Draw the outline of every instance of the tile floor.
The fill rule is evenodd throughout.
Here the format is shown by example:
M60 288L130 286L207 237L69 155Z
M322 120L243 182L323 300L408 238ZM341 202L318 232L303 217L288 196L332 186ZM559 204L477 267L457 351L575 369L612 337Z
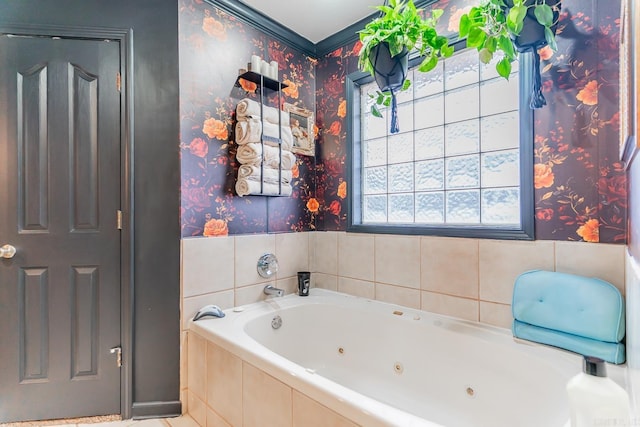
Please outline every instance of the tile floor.
M179 417L138 420L120 420L120 416L95 417L64 420L53 420L32 422L10 423L0 423L0 427L95 427L200 427L192 418L187 415L183 415Z

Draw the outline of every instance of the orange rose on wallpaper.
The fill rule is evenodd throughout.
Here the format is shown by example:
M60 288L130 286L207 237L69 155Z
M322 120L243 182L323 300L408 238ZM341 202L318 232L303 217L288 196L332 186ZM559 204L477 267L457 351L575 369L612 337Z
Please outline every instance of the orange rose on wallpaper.
M252 93L256 91L257 89L257 84L255 83L241 78L239 81L240 85L244 91Z
M196 156L204 158L208 152L208 143L201 138L194 138L189 145L190 152Z
M210 118L205 120L202 131L210 138L215 138L224 141L228 139L228 131L227 127L225 123L219 120L212 118Z
M596 243L599 242L599 221L596 219L589 219L585 224L578 228L577 234L582 237L584 241L588 242L592 242Z
M597 81L591 79L583 89L578 92L576 99L586 105L597 105L598 101L598 86Z
M345 118L346 117L346 113L347 105L346 100L342 100L339 105L338 107L337 116L341 118Z
M310 198L306 204L307 209L311 212L314 213L315 213L318 211L319 207L320 206L318 201L314 198Z
M346 181L344 181L339 184L337 192L338 197L342 198L340 199L345 199L347 194L347 185Z
M227 36L226 31L223 24L212 17L208 16L203 19L202 29L208 34L221 40L226 40Z
M330 127L327 132L332 135L338 136L340 134L341 130L341 123L338 121L333 121Z
M554 54L554 52L547 44L546 46L538 50L538 54L539 54L541 60L547 60L551 58Z
M219 219L211 219L205 223L203 234L203 236L207 237L228 236L228 226L226 221Z
M534 164L534 185L535 189L539 189L551 187L554 182L554 176L552 168L546 164Z
M288 85L288 87L284 88L282 91L283 93L291 98L295 99L299 98L298 85L288 79L285 79L283 83Z

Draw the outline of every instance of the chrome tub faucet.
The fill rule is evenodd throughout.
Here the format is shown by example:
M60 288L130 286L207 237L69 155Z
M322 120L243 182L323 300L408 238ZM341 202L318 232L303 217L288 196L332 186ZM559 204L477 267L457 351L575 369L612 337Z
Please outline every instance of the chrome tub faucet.
M268 295L269 296L273 296L282 297L284 294L284 290L282 289L277 288L271 285L268 285L264 287L264 294Z

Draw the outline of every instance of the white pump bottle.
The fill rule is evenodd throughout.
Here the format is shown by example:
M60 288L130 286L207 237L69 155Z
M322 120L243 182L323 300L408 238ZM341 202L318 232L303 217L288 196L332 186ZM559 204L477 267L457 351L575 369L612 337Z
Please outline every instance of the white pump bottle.
M606 376L606 366L604 360L586 355L583 361L583 372L572 378L567 385L571 418L570 427L601 427L605 426L626 427L630 426L630 407L628 394L622 387Z

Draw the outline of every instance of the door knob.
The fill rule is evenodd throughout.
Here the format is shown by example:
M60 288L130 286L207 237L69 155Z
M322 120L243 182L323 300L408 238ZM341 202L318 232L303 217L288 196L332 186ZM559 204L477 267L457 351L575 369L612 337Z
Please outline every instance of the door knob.
M0 257L5 258L13 258L16 253L16 249L14 246L7 244L3 245L5 246L0 247Z

